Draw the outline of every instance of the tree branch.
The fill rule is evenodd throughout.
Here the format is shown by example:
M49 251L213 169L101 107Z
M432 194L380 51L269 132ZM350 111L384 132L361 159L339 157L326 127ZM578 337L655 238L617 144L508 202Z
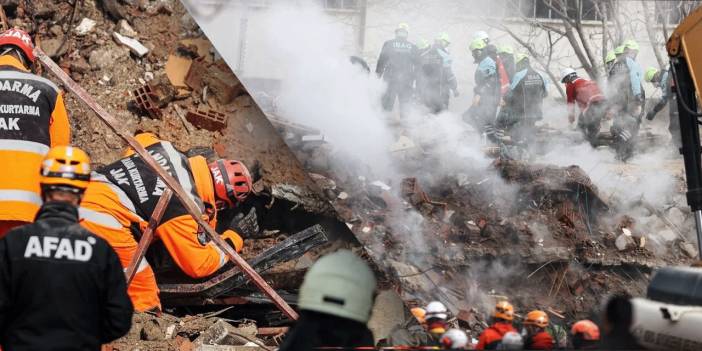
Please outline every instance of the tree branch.
M659 67L662 69L664 68L664 60L663 60L660 52L658 43L656 39L656 34L653 29L653 24L651 21L651 14L648 5L645 1L641 1L641 4L644 14L646 31Z

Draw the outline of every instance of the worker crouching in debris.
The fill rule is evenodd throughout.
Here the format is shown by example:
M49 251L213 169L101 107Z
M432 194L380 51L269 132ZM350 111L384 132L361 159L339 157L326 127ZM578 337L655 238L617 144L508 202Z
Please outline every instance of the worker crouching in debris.
M376 283L375 276L366 262L347 250L341 250L319 259L306 274L299 293L300 318L283 342L280 351L311 350L322 347L344 348L361 347L373 348L373 335L366 325L369 319L374 302Z
M116 250L124 267L129 265L137 251L137 242L148 225L157 203L166 186L153 170L137 155L130 149L122 159L105 166L93 174L93 180L85 193L80 214L85 227L107 240ZM159 140L154 134L144 133L135 137L167 172L175 178L195 202L199 205L202 216L215 229L218 211L233 208L245 200L251 191L253 180L247 168L239 161L219 160L209 165L203 156L187 157L176 150L170 142ZM206 239L206 235L177 198L173 197L168 203L161 220L154 231L154 237L162 242L171 257L183 272L192 278L202 278L213 274L227 262L227 257L215 244ZM136 310L141 311L161 309L154 272L145 258L138 267L128 291ZM222 237L239 252L243 246L243 240L233 229L222 232Z
M524 345L525 349L532 350L551 350L554 346L554 342L553 338L546 330L549 324L548 315L544 312L539 310L535 310L528 313L523 323L524 327L525 342Z
M0 115L0 162L13 168L0 174L0 238L10 229L33 221L34 217L42 203L39 186L39 170L42 159L51 147L68 145L70 141L70 127L61 92L57 86L50 81L31 72L35 63L34 48L31 37L24 31L17 29L11 29L0 34Z
M538 72L531 67L529 57L524 54L518 54L516 60L516 72L509 87L509 91L504 98L505 105L501 112L497 122L497 127L508 131L514 141L523 144L529 144L536 134L535 126L536 121L543 119L543 114L542 110L543 100L547 95L547 80Z
M494 315L494 323L489 327L483 331L479 338L479 341L476 347L477 350L483 350L496 349L502 340L504 335L509 332L516 332L516 330L512 324L514 317L514 308L508 301L501 301L496 304Z
M126 291L125 277L117 255L107 242L79 225L78 206L90 179L90 161L85 152L76 148L63 146L50 149L42 164L40 180L43 203L33 223L13 229L0 242L0 344L5 351L22 350L99 350L101 345L123 336L130 330L133 308Z
M596 146L597 138L600 130L602 119L605 117L607 110L606 100L596 82L579 77L574 69L570 68L566 68L561 71L561 82L566 85L566 99L568 111L568 120L571 124L575 122L575 107L576 101L580 111L578 118L578 127L591 145Z

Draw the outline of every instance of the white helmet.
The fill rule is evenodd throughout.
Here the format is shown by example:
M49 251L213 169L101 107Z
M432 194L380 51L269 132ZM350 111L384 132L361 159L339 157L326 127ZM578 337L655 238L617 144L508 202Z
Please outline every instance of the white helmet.
M497 349L502 350L521 350L523 346L523 339L520 334L516 332L512 331L505 333L500 344Z
M567 68L562 69L560 74L561 80L562 84L566 78L572 74L575 74L576 72L573 68L569 67L565 67Z
M299 309L323 313L364 323L368 321L374 301L373 295L376 287L376 280L372 271L366 262L348 250L340 250L321 258L309 269L305 276L299 292Z
M426 314L425 319L437 318L439 319L446 320L448 315L447 314L447 310L446 306L442 303L438 301L432 301L427 305L426 309Z
M468 338L465 332L459 329L452 328L448 330L441 336L440 341L443 346L448 349L458 349L465 348L468 344Z
M481 31L483 30L479 31L478 31L473 34L473 40L484 40L489 39L488 33L485 31Z

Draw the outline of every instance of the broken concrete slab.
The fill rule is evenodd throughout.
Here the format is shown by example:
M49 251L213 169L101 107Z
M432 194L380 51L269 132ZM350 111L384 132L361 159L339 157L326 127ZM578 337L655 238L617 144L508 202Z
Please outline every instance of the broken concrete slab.
M146 55L149 51L149 49L136 39L130 38L123 35L117 32L113 32L113 39L119 44L123 45L128 48L129 48L132 53L136 56L141 58Z
M46 39L41 41L41 47L47 55L53 58L57 58L62 56L66 54L69 46L64 43L64 40L56 38L58 39Z

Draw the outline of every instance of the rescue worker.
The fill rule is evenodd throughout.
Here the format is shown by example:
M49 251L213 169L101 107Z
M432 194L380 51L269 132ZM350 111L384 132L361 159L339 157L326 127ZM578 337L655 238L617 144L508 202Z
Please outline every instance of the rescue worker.
M135 255L141 233L146 229L160 196L166 188L165 184L133 150L128 150L123 158L98 170L93 175L93 180L86 191L80 210L83 226L107 240L117 253L123 266L127 267ZM216 229L218 211L232 209L245 200L251 191L252 179L247 168L240 162L229 160L218 160L209 165L203 156L187 157L176 150L170 142L159 140L153 133L143 133L135 137L169 174L176 178L200 209L202 216ZM154 238L160 240L175 263L184 273L193 278L201 278L213 274L227 262L227 256L208 239L195 220L191 217L177 198L173 196L166 208L163 217L154 231ZM160 302L154 273L147 260L143 258L129 287L128 292L137 311L160 310ZM233 230L225 230L221 236L239 251L243 248L243 239Z
M475 72L475 79L474 96L471 107L467 110L463 117L465 121L473 125L476 130L481 133L485 133L491 140L495 140L495 120L497 109L500 99L500 82L496 63L488 54L484 40L475 40L470 44L470 49L475 62L478 66Z
M458 97L457 81L452 69L452 59L447 49L451 42L448 33L440 33L436 39L434 45L419 56L420 65L418 91L419 99L432 113L436 114L448 109L451 91L454 97Z
M396 100L399 100L401 115L406 113L407 104L410 102L413 92L413 87L415 80L415 72L417 61L417 47L412 43L408 41L409 27L406 23L400 23L395 31L395 38L391 40L386 41L383 46L377 62L376 71L377 77L382 77L387 84L387 88L382 99L382 105L385 111L392 111Z
M481 31L478 31L474 32L472 40L474 41L479 40L483 41L486 45L491 43L490 42L490 41L488 33L485 31L479 30Z
M640 66L635 60L639 50L639 44L632 40L628 40L623 43L624 53L614 64L610 73L610 97L610 109L609 113L614 115L614 122L611 128L611 132L615 139L615 148L619 159L626 162L632 155L641 120L645 98L644 91L642 85L643 74Z
M445 333L448 328L447 323L448 311L445 305L438 301L432 301L425 308L426 313L425 317L426 323L426 328L429 334L429 342L421 346L441 346L440 342L441 336Z
M599 133L602 120L605 116L607 111L607 106L605 97L602 93L596 82L579 77L574 68L566 68L561 71L561 82L566 85L566 99L568 110L568 120L570 124L575 123L575 105L577 104L580 111L578 118L578 127L583 133L585 139L589 141L591 145L596 146L597 137Z
M535 126L536 121L543 119L543 114L542 110L543 100L547 95L547 79L540 73L535 70L531 67L529 57L524 54L518 54L516 58L516 72L511 83L510 88L504 99L506 108L509 113L501 113L502 118L498 121L498 127L510 131L513 139L518 142L529 144L535 135L536 131ZM503 117L510 114L508 118Z
M572 345L574 349L598 349L598 345L600 338L600 331L598 326L590 320L581 320L575 323L574 323L571 329L571 335Z
M49 80L32 73L36 58L33 53L34 47L31 37L25 32L19 29L10 29L0 34L0 82L4 83L4 87L0 92L0 163L11 166L13 171L4 171L0 177L0 238L11 228L32 222L41 204L39 184L39 170L42 159L51 147L68 145L70 141L70 125L61 92L57 86Z
M494 323L483 331L479 337L479 341L476 347L477 350L487 350L496 349L500 343L504 335L509 332L517 332L512 324L514 317L514 308L508 301L499 301L496 305L493 317L494 317Z
M90 181L90 159L84 151L70 146L59 146L49 150L41 164L39 180L43 203L33 223L13 229L0 241L0 345L5 351L22 350L100 350L102 344L110 342L126 334L130 330L133 309L126 291L125 277L117 255L107 242L79 225L78 207L83 193Z
M528 350L551 350L554 346L554 342L553 338L546 330L549 324L549 320L548 315L544 312L539 310L535 310L528 313L523 323L524 327L523 335L525 336L524 348Z
M366 262L347 250L341 250L319 259L307 272L300 289L299 298L300 317L283 342L280 351L312 350L322 347L352 348L357 347L373 347L374 340L372 332L368 329L367 325L374 302L376 280L372 271Z
M649 67L644 74L644 80L652 84L655 88L660 88L662 93L661 98L646 114L646 119L650 121L654 119L657 114L668 104L671 112L669 115L669 125L668 129L671 136L673 145L676 147L676 151L682 147L679 120L677 111L678 107L676 102L677 98L671 89L672 83L672 78L667 70L660 71L653 67Z
M502 62L507 75L509 81L511 81L516 71L515 62L514 51L511 45L503 45L498 48L497 53Z
M441 336L440 342L441 346L445 349L457 350L458 349L465 349L468 345L468 337L465 332L459 329L454 328L449 330Z

